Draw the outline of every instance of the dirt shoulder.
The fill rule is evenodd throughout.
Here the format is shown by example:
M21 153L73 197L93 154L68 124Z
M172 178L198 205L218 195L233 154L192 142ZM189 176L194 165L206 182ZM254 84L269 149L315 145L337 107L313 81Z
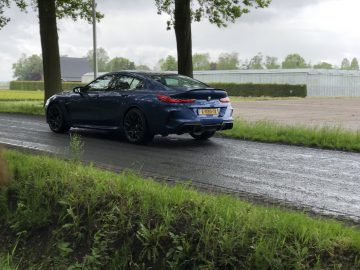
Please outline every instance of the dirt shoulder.
M253 101L244 101L232 102L234 109L234 116L242 118L249 121L266 120L275 121L280 123L293 125L297 124L323 126L339 126L353 130L360 130L360 98L304 98L306 99L286 100L275 100Z

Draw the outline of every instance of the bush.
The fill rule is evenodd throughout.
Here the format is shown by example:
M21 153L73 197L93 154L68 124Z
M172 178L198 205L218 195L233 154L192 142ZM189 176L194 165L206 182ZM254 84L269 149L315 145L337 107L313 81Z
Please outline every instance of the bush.
M10 84L10 90L44 90L44 82L42 81L11 81ZM62 90L70 90L75 87L78 86L83 86L84 84L85 83L77 82L62 82Z
M274 97L307 97L307 85L299 85L277 84L255 84L249 83L245 84L229 83L217 83L208 83L211 87L223 89L227 91L229 96L257 97L263 96Z

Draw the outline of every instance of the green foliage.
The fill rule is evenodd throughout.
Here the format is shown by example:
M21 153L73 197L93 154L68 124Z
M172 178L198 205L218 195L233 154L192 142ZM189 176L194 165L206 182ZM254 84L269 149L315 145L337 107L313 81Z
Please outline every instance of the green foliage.
M233 129L222 132L223 135L242 139L255 141L283 143L287 144L321 148L328 149L349 151L360 152L360 132L356 132L345 130L340 127L310 127L298 125L294 126L285 125L267 121L261 121L251 122L239 119L235 121Z
M194 54L192 58L193 62L193 69L196 70L210 70L211 68L210 59L210 55L207 53L203 54Z
M43 75L42 60L41 56L35 55L28 57L27 58L25 54L23 54L21 58L15 63L14 63L12 67L14 71L14 76L17 80L21 80L38 81L43 79Z
M294 69L307 68L310 66L306 64L305 59L298 54L289 54L282 63L282 68L285 69Z
M56 8L56 14L57 18L61 19L66 17L74 20L75 21L78 19L83 19L89 22L92 22L92 0L55 0ZM37 0L0 0L0 29L6 25L11 19L4 14L5 9L11 8L11 5L14 4L22 11L26 12L25 11L30 8L37 9ZM101 13L97 12L96 16L99 21L103 16Z
M359 70L359 64L357 58L353 58L350 65L350 69L353 70Z
M39 101L44 100L44 92L42 91L31 91L11 90L0 90L0 101Z
M289 85L283 84L285 85L279 84L253 84L249 83L245 84L227 83L209 83L209 85L215 88L218 88L226 90L229 96L255 97L259 97L263 96L270 97L307 97L307 89L306 85Z
M192 20L198 22L202 20L203 18L207 18L209 22L218 26L219 27L226 27L228 22L233 22L244 14L249 13L251 7L258 8L263 8L268 7L272 0L248 0L244 1L232 0L225 0L219 1L213 0L209 1L201 0L192 0L192 8L191 12L192 16ZM159 14L165 13L171 16L167 23L169 29L175 24L174 18L175 0L155 0L156 6Z
M42 81L11 81L10 84L10 90L28 90L33 91L40 90L44 90L44 82ZM80 82L62 82L62 89L65 90L72 90L74 87L79 86L84 86L84 84Z
M6 152L5 157L15 178L10 187L14 195L8 202L18 207L9 208L5 221L1 221L0 225L7 228L6 232L0 229L0 235L4 245L9 245L20 232L18 251L12 256L15 263L21 262L21 269L206 269L336 269L340 266L345 269L357 269L360 265L360 232L335 222L311 218L306 215L273 207L256 206L229 196L210 195L197 192L181 186L170 187L130 173L117 174L98 170L90 166L75 166L71 163L42 156L31 156L14 152ZM6 196L7 190L0 190L0 196Z
M341 65L341 69L344 70L350 70L350 61L346 58L345 57L342 61Z
M318 64L313 67L315 69L333 69L333 68L332 64L326 62L322 62Z
M165 58L167 59L162 59L159 61L160 69L163 71L177 71L178 69L178 65L177 61L174 56L169 55Z
M104 72L109 71L107 66L109 59L109 58L108 54L104 48L98 48L97 51L97 59L98 71L100 72ZM93 50L89 50L87 54L87 58L92 68L94 64L93 58L94 60L93 53L94 52Z
M238 69L239 63L238 54L234 52L234 53L221 53L218 59L216 69L219 70L234 70Z
M107 65L107 71L112 71L131 70L135 70L135 63L130 61L129 59L121 57L114 57Z
M70 147L71 161L76 164L78 164L82 161L81 160L84 150L84 143L82 140L80 135L76 133L71 133L70 136Z
M266 69L278 69L280 68L280 64L278 63L278 59L277 57L273 57L267 56L265 61L265 65Z
M44 115L44 102L42 101L0 101L0 112L7 113L18 113L36 115Z
M251 59L248 66L248 69L256 69L254 70L264 69L263 56L261 53L259 53Z

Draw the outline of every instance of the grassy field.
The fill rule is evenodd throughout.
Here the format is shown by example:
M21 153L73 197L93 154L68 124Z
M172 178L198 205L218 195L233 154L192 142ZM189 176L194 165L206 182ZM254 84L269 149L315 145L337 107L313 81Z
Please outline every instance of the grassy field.
M312 218L304 214L273 207L261 207L227 196L213 195L197 192L183 186L171 187L142 178L130 172L117 174L96 169L91 166L83 166L76 162L67 162L43 156L31 156L8 150L4 155L13 177L8 184L0 188L0 246L12 254L12 263L23 269L69 269L181 269L360 269L360 231L330 220Z
M44 91L30 91L10 90L0 90L0 101L32 101L36 100L37 101L42 101L44 98Z
M43 101L0 101L0 112L13 113L18 113L36 115L44 115L44 112Z
M234 128L220 133L225 136L241 139L264 142L279 143L312 147L359 152L360 150L360 132L357 132L346 130L340 127L323 127L291 126L279 124L274 122L264 121L251 122L244 120L237 119L234 123Z

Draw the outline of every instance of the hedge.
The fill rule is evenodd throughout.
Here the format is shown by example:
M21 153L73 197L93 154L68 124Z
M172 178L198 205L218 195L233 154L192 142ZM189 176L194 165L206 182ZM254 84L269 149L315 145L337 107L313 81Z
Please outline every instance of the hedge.
M307 97L307 85L299 85L277 84L255 84L249 83L245 84L229 83L217 83L208 83L211 87L223 89L227 91L229 96L257 97L263 96L272 97Z
M44 90L44 82L42 81L11 81L10 84L10 90ZM84 84L80 82L62 82L62 90L69 90L77 86L83 86Z

